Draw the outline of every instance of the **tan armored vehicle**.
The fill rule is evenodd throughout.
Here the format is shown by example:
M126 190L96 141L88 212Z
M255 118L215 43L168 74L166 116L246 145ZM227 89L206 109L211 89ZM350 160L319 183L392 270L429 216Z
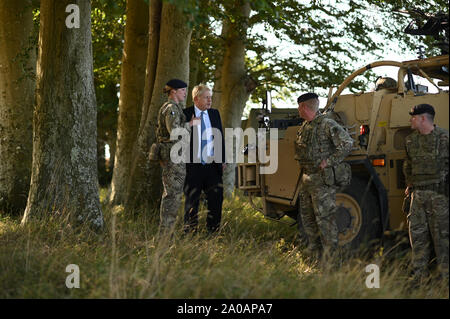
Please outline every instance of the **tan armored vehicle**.
M381 61L370 64L354 72L340 85L334 93L330 90L328 101L323 111L341 122L348 130L354 140L354 150L345 160L352 166L352 183L337 194L338 211L337 218L340 245L348 244L355 247L365 240L381 238L385 230L406 230L406 214L401 210L404 197L405 184L402 166L406 156L405 149L405 137L411 133L409 111L415 104L426 103L433 105L436 111L435 124L449 130L449 55L403 62ZM300 123L296 109L284 109L270 115L267 111L265 121L268 126L278 128L278 170L272 174L260 174L261 162L238 164L237 187L244 191L253 207L269 218L279 219L285 215L298 220L298 202L300 171L300 166L294 158L296 134ZM378 82L376 91L358 94L340 95L346 86L357 76L368 70L381 66L390 66L398 68L398 79L382 79ZM257 114L257 109L250 116L246 126L255 127ZM415 84L413 74L429 81L427 86ZM428 93L428 87L433 87L437 93ZM263 114L261 118L259 122L264 122ZM260 197L260 201L255 201L255 197ZM301 219L298 223L301 230ZM269 141L265 147L269 148Z

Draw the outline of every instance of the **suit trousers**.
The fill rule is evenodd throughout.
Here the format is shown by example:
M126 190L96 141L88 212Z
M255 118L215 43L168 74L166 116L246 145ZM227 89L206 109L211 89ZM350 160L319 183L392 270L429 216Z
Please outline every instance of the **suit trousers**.
M191 163L186 165L186 177L184 186L185 202L185 209L184 222L186 231L194 231L197 229L198 221L198 210L201 192L205 193L207 201L207 210L206 227L209 232L214 232L219 228L221 220L223 196L222 169L222 164L214 163L206 164L204 165L200 163Z

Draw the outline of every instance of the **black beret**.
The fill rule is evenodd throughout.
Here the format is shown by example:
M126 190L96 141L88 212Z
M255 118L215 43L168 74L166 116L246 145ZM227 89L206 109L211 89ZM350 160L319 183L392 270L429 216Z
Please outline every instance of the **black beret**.
M177 79L171 79L165 84L168 86L174 89L185 88L187 87L187 85L184 81Z
M298 97L297 102L298 103L304 102L311 99L318 99L318 95L314 93L306 93Z
M434 107L428 104L420 104L415 106L414 106L409 113L411 115L417 115L425 113L427 113L433 116L435 115L435 112Z

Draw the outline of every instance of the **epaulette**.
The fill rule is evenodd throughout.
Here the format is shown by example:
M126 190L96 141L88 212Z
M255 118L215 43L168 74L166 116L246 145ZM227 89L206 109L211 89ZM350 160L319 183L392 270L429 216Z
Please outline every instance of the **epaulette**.
M162 106L164 107L164 109L162 112L164 115L168 109L169 111L171 107L177 105L172 102L166 102L166 105ZM175 115L175 111L173 110L171 110L171 115Z

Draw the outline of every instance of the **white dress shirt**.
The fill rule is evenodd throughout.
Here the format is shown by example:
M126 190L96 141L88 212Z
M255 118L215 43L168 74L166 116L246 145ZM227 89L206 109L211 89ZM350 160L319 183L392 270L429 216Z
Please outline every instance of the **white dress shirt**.
M203 115L203 119L205 123L205 128L206 134L207 135L202 137L208 141L208 142L206 146L207 150L207 156L211 157L214 155L213 150L213 140L212 127L210 119L207 110L205 110ZM197 135L198 146L197 151L197 155L200 160L201 156L201 146L201 121L202 117L201 110L194 105L195 118L196 117L200 118L200 120L196 126L196 130L195 128L193 133Z

